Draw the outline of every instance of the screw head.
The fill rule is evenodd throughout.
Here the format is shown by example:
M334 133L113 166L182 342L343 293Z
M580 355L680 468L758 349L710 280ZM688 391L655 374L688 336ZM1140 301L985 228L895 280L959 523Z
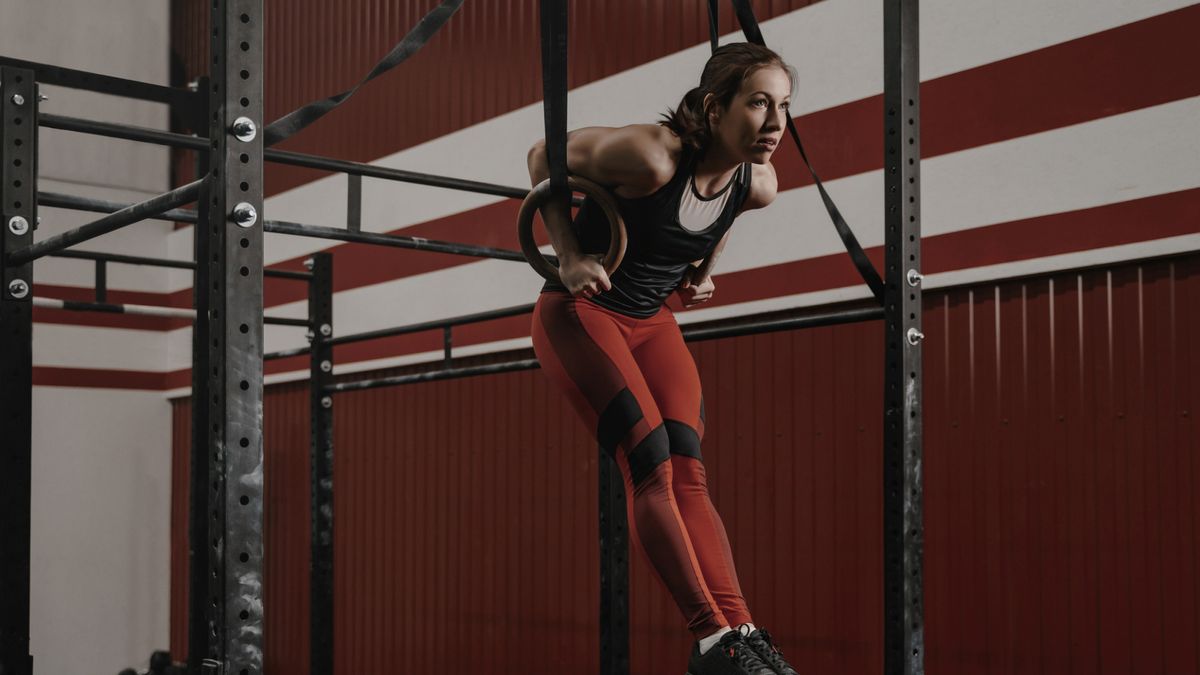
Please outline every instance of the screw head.
M921 342L925 338L924 334L915 328L910 328L907 332L907 340L909 344L915 346Z
M323 360L320 364L320 368L322 372L327 372L325 373L331 372L332 368L332 363L328 360Z
M37 100L40 102L44 102L49 100L48 96L44 94L38 93L37 96Z
M13 234L18 236L26 234L29 230L29 223L24 217L16 216L9 220L8 227Z
M332 407L333 402L331 396L324 396L321 400L322 407L327 409Z
M313 258L308 258L303 261L303 264L306 269L310 271L314 269L315 263Z
M254 225L257 220L257 213L253 205L247 202L241 202L236 205L233 210L232 217L235 223L239 226L244 228L248 228Z
M231 127L231 132L239 141L246 142L252 141L256 136L257 132L257 128L254 122L249 118L245 116L236 118Z
M332 329L331 325L326 323L321 325L319 329L322 336L329 337L332 333Z
M15 279L10 282L8 288L11 296L17 299L25 298L29 292L29 286L26 281L19 279Z
M909 285L915 287L919 285L923 279L923 275L914 269L910 269L907 273L907 281Z
M11 99L14 104L18 106L24 105L25 101L24 97L19 94L14 94Z

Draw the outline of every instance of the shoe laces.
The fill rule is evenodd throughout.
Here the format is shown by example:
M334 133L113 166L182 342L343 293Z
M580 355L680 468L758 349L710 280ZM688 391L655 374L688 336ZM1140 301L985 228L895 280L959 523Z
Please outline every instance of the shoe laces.
M783 659L781 650L775 644L769 632L760 628L753 633L750 632L748 626L739 626L739 632L745 629L744 639L747 643L757 641L762 642L760 659L765 659L775 672L783 673L794 669Z
M759 656L751 646L745 642L742 634L737 630L729 634L737 637L725 638L719 646L730 658L734 663L750 675L772 675L770 668Z

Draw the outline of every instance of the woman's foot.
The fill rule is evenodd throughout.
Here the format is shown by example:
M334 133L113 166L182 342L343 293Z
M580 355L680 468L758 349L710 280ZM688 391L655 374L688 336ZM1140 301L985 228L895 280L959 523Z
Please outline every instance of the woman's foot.
M755 650L745 641L741 633L735 630L724 634L714 646L701 655L698 642L693 647L688 666L688 675L774 675L775 671L759 657Z
M775 644L769 633L762 629L751 629L749 624L744 624L738 628L739 634L743 635L744 642L751 648L762 661L769 665L773 673L780 675L798 675L797 671L784 660L782 653Z

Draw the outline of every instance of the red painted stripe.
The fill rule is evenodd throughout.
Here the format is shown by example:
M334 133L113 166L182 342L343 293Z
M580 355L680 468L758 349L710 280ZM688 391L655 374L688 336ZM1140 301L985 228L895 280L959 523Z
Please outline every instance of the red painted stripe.
M192 321L181 319L100 312L86 312L41 308L33 308L33 319L35 323L48 324L78 325L88 327L111 328L162 332L190 326Z
M34 386L55 386L85 388L131 389L159 391L167 389L167 373L109 369L67 368L62 367L34 366L32 370L32 377Z

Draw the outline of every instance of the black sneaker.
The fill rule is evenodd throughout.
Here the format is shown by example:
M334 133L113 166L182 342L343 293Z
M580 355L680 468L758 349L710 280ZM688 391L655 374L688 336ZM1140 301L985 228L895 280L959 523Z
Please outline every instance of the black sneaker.
M742 634L736 630L732 630L721 637L717 644L701 655L698 643L693 646L688 665L688 675L775 675L773 671L744 640Z
M780 675L798 675L797 671L784 660L782 653L774 643L770 635L766 630L758 629L750 632L748 626L744 625L739 627L738 632L747 631L743 636L744 642L752 649L761 660L769 665L773 673Z

